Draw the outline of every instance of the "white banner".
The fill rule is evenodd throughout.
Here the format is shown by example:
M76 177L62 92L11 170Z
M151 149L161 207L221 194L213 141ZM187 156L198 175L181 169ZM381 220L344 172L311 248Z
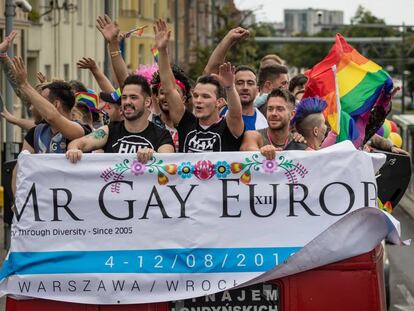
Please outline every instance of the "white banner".
M61 155L23 155L19 157L15 216L11 231L12 237L11 249L1 271L0 293L75 302L99 304L125 304L176 300L210 294L239 286L253 280L257 282L298 272L315 266L305 261L295 265L283 264L297 258L303 248L331 226L349 214L358 214L357 210L377 210L375 172L386 159L380 155L374 156L355 150L351 143L345 142L317 152L301 151L280 152L275 161L267 161L257 153L157 154L146 166L139 163L133 154L85 154L79 163L73 165ZM373 231L361 248L355 247L358 228L354 232L353 243L341 249L339 259L334 252L326 252L319 264L324 264L354 255L357 248L361 253L368 250L395 228L384 221L386 230ZM346 229L335 230L335 238L346 240L349 233ZM317 247L330 249L332 240L328 239Z

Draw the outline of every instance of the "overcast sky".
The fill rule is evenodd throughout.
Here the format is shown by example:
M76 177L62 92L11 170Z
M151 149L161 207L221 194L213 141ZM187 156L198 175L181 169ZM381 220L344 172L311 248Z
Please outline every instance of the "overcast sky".
M340 10L344 11L344 23L349 23L351 18L353 17L359 5L361 5L370 11L376 16L385 20L386 24L404 24L414 25L414 0L347 0L343 1L333 0L288 0L284 1L276 0L234 0L238 9L251 9L255 11L257 21L272 22L283 22L283 9L299 9L308 8L321 9Z

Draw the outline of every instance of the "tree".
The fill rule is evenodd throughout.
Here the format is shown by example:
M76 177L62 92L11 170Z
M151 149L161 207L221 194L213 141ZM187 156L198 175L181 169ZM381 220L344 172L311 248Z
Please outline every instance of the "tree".
M342 33L345 38L356 37L380 37L399 36L398 30L390 27L385 24L384 20L377 17L360 5L351 21L351 26L347 25L331 31L324 30L312 36L315 37L334 37L336 32ZM300 68L310 68L324 58L333 44L319 44L286 44L283 48L282 53L282 57L286 59L289 65ZM383 45L367 43L368 44L352 44L357 50L368 58L374 60L379 58L384 59L394 59L400 53L399 46ZM300 36L309 36L306 34L300 34ZM384 24L384 28L379 26Z
M219 27L211 34L213 45L209 46L197 46L194 50L196 57L196 62L190 64L189 74L193 77L198 77L202 72L214 48L224 37L230 29L240 26L246 28L245 21L247 16L241 16L239 11L230 5L226 5L221 8L217 8L216 13ZM254 39L255 36L272 36L276 35L276 31L272 25L268 23L259 23L250 26L248 28L251 34L249 39L239 43L228 52L226 59L235 65L248 65L254 68L258 67L260 59L265 55L270 53L274 53L274 46L270 44L259 45Z

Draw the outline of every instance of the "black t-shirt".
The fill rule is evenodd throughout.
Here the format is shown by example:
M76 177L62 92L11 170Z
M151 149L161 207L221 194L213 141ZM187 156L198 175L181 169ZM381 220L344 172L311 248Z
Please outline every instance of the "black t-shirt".
M218 122L210 126L206 129L203 129L199 124L199 120L189 111L185 110L184 114L177 127L179 139L179 152L191 153L192 152L210 152L239 151L243 135L237 138L235 138L228 128L225 118L223 118Z
M34 150L35 148L35 153L65 153L68 145L72 141L62 136L60 132L54 134L52 133L50 125L43 121L39 124L29 130L25 135L24 139ZM85 125L75 121L76 123L80 124L84 131L84 135L88 135L92 131L88 125ZM35 143L35 138L36 128L41 129L38 133L38 141L39 142ZM56 148L55 146L57 142L59 146Z
M173 146L173 142L170 133L166 130L149 121L149 123L146 129L138 133L132 133L126 130L123 120L119 122L112 122L108 125L109 129L109 134L107 142L104 148L105 153L136 153L139 147L143 148L147 147L157 151L159 147L165 144L169 144Z
M309 147L305 144L300 142L296 142L292 140L284 149L285 150L305 150Z

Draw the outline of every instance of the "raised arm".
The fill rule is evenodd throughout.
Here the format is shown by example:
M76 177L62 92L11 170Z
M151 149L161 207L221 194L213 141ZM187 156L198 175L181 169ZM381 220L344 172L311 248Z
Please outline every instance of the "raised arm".
M12 31L0 44L0 63L2 64L3 70L8 80L12 86L16 94L22 101L26 103L29 102L29 98L23 93L22 92L20 87L16 82L14 74L13 76L12 66L12 62L10 58L8 57L7 52L8 48L12 45L15 38L17 34L17 31Z
M228 127L231 132L235 137L239 137L243 134L244 128L244 124L242 116L242 108L239 95L238 94L234 84L235 78L235 73L234 75L235 68L230 63L226 63L219 66L219 74L212 74L212 76L216 78L225 89L227 97L227 103L228 111L225 117Z
M215 73L217 74L219 70L219 66L225 62L225 57L230 48L237 42L243 40L249 36L249 31L241 27L236 27L238 28L231 29L213 51L205 68L203 74L207 75L210 74Z
M163 88L164 93L169 104L169 111L170 117L175 125L179 123L185 111L185 107L182 101L181 97L176 88L175 78L170 65L168 52L167 48L171 33L171 31L167 29L167 24L162 20L158 20L153 27L155 36L155 46L159 52L159 59L158 63L161 83Z
M14 57L12 61L13 62L11 69L16 82L23 94L29 98L32 105L39 113L45 121L58 131L61 132L64 137L71 140L84 136L84 129L79 124L68 119L59 112L55 106L37 92L28 82L26 69L22 59L19 57Z
M69 143L67 152L65 157L73 163L75 163L81 159L83 152L90 152L94 150L102 149L107 143L109 130L108 126L103 126L95 131L87 135L80 138L74 140Z
M98 84L100 88L103 92L111 93L115 90L109 79L105 76L103 72L97 65L94 59L88 57L84 57L77 62L77 67L81 69L89 69L93 75Z
M127 66L123 58L119 49L119 40L120 30L117 23L112 21L110 17L106 15L102 16L98 16L96 23L96 27L101 33L108 44L109 51L111 58L112 67L115 73L115 75L119 83L122 84L128 76L128 71Z
M19 118L10 113L6 108L5 106L0 114L9 122L14 125L16 125L23 129L28 130L36 125L34 121L30 119Z
M240 150L241 151L259 151L260 149L263 145L263 140L259 132L255 131L248 131L244 134Z

